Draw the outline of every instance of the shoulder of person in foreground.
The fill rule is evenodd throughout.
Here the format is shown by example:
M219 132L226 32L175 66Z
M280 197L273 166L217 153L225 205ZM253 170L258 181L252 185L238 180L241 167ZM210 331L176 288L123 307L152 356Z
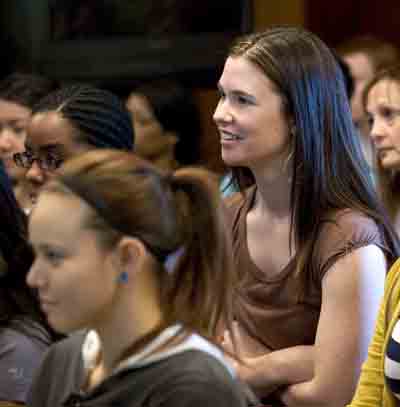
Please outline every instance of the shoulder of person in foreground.
M0 402L7 401L19 403L24 403L34 376L39 366L50 343L50 339L46 334L44 330L34 324L26 324L21 321L17 325L21 325L20 329L12 324L8 327L4 327L0 328L0 369L1 373L0 388Z
M71 385L79 380L77 373L82 365L81 352L82 345L86 336L86 332L80 331L53 345L49 348L39 368L36 373L27 397L27 405L33 407L44 407L46 406L53 407L52 400L62 400L69 393Z
M196 350L191 350L171 358L167 361L168 367L168 377L162 384L152 399L151 406L173 407L177 406L184 407L202 407L206 406L233 407L242 407L246 406L243 392L239 383L222 363L211 356Z

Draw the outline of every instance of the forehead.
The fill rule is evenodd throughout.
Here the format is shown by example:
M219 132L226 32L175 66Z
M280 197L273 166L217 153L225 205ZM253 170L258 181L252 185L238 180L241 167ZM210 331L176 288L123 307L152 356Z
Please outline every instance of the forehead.
M75 130L71 124L58 112L45 112L41 113L37 113L33 115L27 127L27 132L26 145L34 149L40 149L54 145L69 145L74 139Z
M0 99L0 121L4 122L19 121L24 121L28 119L32 111L28 108L19 104L2 99Z
M367 107L370 109L377 105L385 104L386 105L392 105L400 107L400 83L396 81L388 79L383 79L378 82L369 90L367 102Z
M266 91L273 92L277 91L276 87L272 81L268 78L264 72L254 64L245 58L243 57L228 57L225 64L223 73L220 79L219 84L225 89L239 90L248 93L252 93Z
M83 221L88 212L88 207L86 203L74 195L67 195L45 191L40 194L38 201L30 216L29 223L29 234L30 238L34 243L42 241L46 238L46 241L57 241L60 243L65 240L71 240L71 243L75 241L74 239L82 228Z

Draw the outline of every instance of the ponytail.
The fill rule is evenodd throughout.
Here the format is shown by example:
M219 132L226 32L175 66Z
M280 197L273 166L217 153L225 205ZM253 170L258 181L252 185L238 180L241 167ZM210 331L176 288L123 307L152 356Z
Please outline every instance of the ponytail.
M167 318L173 321L179 321L188 328L199 333L208 338L216 338L218 325L221 320L227 323L232 320L231 315L232 306L233 274L230 262L231 255L222 220L218 188L209 172L205 170L193 168L178 169L169 180L176 204L177 216L182 232L182 245L173 254L177 257L174 269L170 272L165 273L166 284L162 294Z

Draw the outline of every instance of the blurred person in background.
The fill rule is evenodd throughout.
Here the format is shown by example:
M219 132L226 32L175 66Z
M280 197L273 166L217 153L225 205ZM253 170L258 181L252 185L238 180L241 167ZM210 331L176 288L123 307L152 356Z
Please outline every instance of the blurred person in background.
M13 182L15 195L23 208L29 196L27 185L23 180L24 171L15 164L13 157L15 153L24 151L24 145L26 133L26 127L30 117L33 106L41 99L56 88L56 82L41 76L23 73L13 73L4 78L0 83L0 158Z
M376 151L377 185L378 191L387 209L398 234L400 235L400 65L396 65L381 71L369 82L364 90L363 99L363 104L368 121L369 127L369 135Z
M150 161L160 168L170 170L177 168L181 166L198 164L200 159L200 147L201 127L199 113L190 91L175 81L163 79L144 83L136 88L127 98L126 107L133 115L133 122L135 130L135 152L142 157Z
M343 60L348 64L354 83L354 91L351 100L351 106L353 121L359 132L361 143L365 157L370 167L373 167L373 158L374 156L373 147L368 136L368 125L362 103L362 94L367 84L377 72L394 64L399 61L400 56L400 52L397 47L390 43L370 35L363 35L351 38L338 46L337 51Z
M33 378L45 352L56 336L47 323L35 291L28 287L25 280L34 257L30 246L27 240L27 227L25 215L18 205L13 193L11 182L4 169L4 165L0 162L0 373L0 406L18 406L25 404L27 394Z

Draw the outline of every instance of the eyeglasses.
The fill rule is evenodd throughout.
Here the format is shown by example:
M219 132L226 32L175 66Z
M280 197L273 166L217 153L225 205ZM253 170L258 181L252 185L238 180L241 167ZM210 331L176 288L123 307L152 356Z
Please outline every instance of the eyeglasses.
M28 151L23 151L25 152L15 153L13 156L14 161L17 166L27 169L30 169L35 161L36 161L40 169L47 171L54 171L61 166L64 160L58 157L49 154L43 157L37 156Z

